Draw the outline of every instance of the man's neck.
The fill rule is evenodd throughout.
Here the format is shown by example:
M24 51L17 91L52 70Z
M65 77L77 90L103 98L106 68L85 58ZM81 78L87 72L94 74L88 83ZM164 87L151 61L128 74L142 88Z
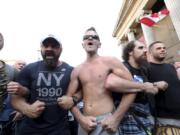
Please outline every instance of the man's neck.
M99 55L96 53L92 53L94 54L90 53L92 54L88 53L87 56L87 61L90 61L98 57Z
M136 63L135 60L130 58L128 61L129 64L133 67L137 69L139 69L140 68L139 64Z
M149 62L157 64L163 64L163 61L160 61L156 59L152 58L149 60Z
M57 66L63 65L62 64L63 62L58 60L57 62Z

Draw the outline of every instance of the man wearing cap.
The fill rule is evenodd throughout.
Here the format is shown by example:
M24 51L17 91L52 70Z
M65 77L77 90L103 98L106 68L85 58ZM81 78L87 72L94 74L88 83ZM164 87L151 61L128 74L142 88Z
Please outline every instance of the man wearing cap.
M17 79L17 83L12 81L8 86L8 91L12 91L16 94L12 96L12 103L13 107L25 115L25 118L20 126L21 126L21 133L18 135L70 135L68 123L68 111L61 108L57 103L57 98L65 94L70 80L71 70L72 72L73 67L64 62L59 60L62 50L62 44L56 38L52 36L48 36L48 37L44 39L41 43L41 52L43 59L42 61L38 61L30 64L25 67L20 73Z

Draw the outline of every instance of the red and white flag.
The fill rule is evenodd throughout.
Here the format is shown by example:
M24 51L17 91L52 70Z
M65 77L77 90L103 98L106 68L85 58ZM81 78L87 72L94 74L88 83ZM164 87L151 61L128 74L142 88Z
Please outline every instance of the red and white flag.
M142 17L141 18L139 21L139 22L148 26L151 27L158 22L165 18L169 13L168 9L164 9L158 12L159 13L154 13L146 15Z

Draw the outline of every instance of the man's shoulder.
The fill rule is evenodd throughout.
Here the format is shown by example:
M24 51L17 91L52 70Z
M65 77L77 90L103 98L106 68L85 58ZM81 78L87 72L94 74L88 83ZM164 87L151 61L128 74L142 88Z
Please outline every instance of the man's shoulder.
M86 67L85 64L86 63L82 63L80 64L75 67L74 67L73 71L77 71L76 72Z
M35 67L39 65L42 65L42 61L37 61L35 62L34 62L27 64L25 68L31 68Z
M174 67L174 65L169 63L163 63L159 64L151 62L150 61L150 65L149 63L150 67Z
M78 76L80 76L78 75L82 72L80 71L83 71L83 69L87 68L85 63L82 63L73 68L72 73L73 75Z
M20 72L20 74L30 74L36 72L34 71L38 71L41 64L41 62L39 61L35 62L33 62L26 65Z
M105 64L110 67L118 65L121 65L123 63L120 61L121 60L114 56L101 56L99 60L103 62Z
M100 59L109 61L110 59L110 61L113 60L118 60L116 57L112 56L100 56Z
M73 69L74 67L67 63L63 61L64 66L65 66L70 69Z

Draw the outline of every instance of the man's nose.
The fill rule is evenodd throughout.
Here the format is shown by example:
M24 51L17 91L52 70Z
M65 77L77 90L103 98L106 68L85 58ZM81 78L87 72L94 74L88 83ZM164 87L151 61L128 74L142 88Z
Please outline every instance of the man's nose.
M166 49L165 48L161 48L161 50L166 51Z
M52 46L48 46L47 45L46 50L52 50L54 48Z
M89 36L88 39L92 40L94 38L91 36Z
M145 54L147 52L147 48L144 48L143 52L144 50Z

